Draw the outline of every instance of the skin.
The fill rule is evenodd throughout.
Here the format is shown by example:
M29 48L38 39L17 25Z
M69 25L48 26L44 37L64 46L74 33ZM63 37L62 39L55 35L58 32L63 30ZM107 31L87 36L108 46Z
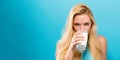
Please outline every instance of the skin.
M88 32L89 32L91 27L91 23L90 19L88 15L84 14L85 15L76 15L73 22L73 28L76 33L78 30L84 30Z
M90 31L91 26L91 22L89 16L85 14L81 15L76 15L74 18L73 24L73 28L75 32L75 33L72 38L72 40L69 47L65 57L65 60L72 60L73 56L73 54L74 48L76 44L81 43L82 40L84 40L84 37L82 36L80 31L78 30L84 30L89 33ZM104 60L106 60L106 40L103 36L99 36L98 38L103 47L104 53ZM60 43L59 45L58 43L57 50L59 50Z

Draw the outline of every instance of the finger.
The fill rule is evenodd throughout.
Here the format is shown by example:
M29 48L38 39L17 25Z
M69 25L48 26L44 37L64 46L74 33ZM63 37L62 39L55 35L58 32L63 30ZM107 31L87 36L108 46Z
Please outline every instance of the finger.
M82 36L76 36L72 38L72 42L79 40L84 40L84 37Z
M81 38L79 38L75 39L75 40L70 43L73 43L83 41L85 41Z
M81 40L78 39L75 39L70 43L73 43Z
M81 44L81 41L78 41L71 44L74 46L78 44Z
M84 41L84 38L76 38L75 41Z
M78 31L78 32L75 33L74 36L81 34L82 33Z
M84 38L84 36L83 36L79 34L80 35L77 35L73 38Z

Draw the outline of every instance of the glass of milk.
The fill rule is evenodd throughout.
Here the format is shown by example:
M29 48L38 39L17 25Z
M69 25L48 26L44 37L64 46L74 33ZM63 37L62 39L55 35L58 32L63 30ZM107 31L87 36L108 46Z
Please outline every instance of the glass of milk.
M82 53L86 50L88 37L88 32L86 31L81 31L79 29L79 32L81 32L81 33L84 38L85 39L80 42L82 43L77 44L76 47L77 51L81 53Z

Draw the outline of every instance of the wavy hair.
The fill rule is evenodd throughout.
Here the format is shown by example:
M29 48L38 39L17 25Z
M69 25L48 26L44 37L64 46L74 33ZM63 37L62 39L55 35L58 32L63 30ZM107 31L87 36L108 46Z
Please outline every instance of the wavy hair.
M57 44L60 44L60 49L58 51L56 58L56 60L64 60L65 58L66 53L69 47L74 33L75 33L73 29L73 20L76 15L78 15L87 14L89 17L91 21L91 26L90 31L88 37L88 46L92 55L94 59L95 60L103 60L103 52L102 47L100 43L97 38L96 28L96 24L92 13L91 11L86 5L82 4L78 4L76 5L72 8L70 12L67 20L66 25L64 28L64 30L61 38ZM81 60L82 58L82 57L81 53L77 52L78 51L73 51L73 60Z

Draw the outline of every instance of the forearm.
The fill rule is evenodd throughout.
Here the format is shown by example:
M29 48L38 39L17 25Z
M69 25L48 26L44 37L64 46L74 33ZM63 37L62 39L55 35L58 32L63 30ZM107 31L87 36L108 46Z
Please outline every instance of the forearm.
M72 50L68 50L65 57L65 60L72 60L73 56L73 51Z
M107 60L106 53L104 53L103 58L105 60Z

